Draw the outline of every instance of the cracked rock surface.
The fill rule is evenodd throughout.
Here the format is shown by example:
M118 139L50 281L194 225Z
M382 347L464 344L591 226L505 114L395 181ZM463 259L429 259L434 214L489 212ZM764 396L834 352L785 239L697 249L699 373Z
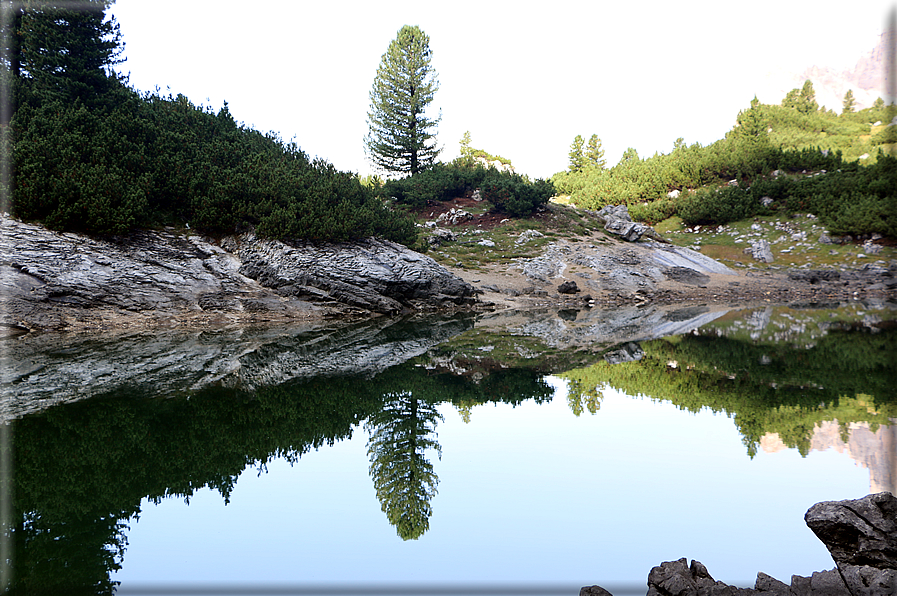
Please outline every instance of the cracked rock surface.
M86 327L110 327L182 322L192 319L199 322L258 321L319 317L331 314L391 313L408 310L423 310L474 302L472 287L429 258L392 242L377 240L335 244L294 244L258 239L252 233L216 241L198 236L179 234L172 230L137 232L125 238L96 239L71 233L60 233L2 216L0 220L0 294L3 298L0 322L6 329L56 329Z

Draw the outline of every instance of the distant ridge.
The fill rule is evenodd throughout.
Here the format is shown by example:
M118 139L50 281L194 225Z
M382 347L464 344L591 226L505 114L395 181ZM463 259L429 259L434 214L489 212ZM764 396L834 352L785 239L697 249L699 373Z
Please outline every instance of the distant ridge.
M884 98L886 86L890 81L885 74L889 51L893 52L895 41L895 31L891 29L882 33L877 45L859 59L853 68L840 70L829 67L815 65L809 67L799 74L791 75L783 79L779 79L777 104L791 88L800 88L805 80L809 79L813 82L817 103L838 113L842 110L844 96L848 90L853 90L857 110L871 107L875 100L880 97Z

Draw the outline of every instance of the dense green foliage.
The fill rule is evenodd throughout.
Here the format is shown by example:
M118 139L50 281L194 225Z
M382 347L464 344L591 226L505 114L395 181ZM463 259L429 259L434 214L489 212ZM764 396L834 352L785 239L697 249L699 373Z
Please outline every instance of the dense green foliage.
M382 196L395 198L398 202L416 207L423 207L430 201L443 201L465 196L479 187L484 198L491 202L496 210L517 217L529 215L554 195L554 187L550 182L539 179L532 181L525 176L510 172L504 172L491 168L484 168L481 164L469 165L462 158L450 164L439 163L415 175L387 181L381 189Z
M577 414L585 410L596 412L600 406L600 388L608 385L632 395L643 395L673 403L683 409L696 412L708 407L715 412L726 412L738 427L750 455L756 454L761 437L775 431L788 446L798 448L804 456L808 451L814 425L822 421L837 419L845 430L850 422L886 423L897 414L897 381L892 356L897 334L893 328L875 333L852 330L831 333L818 340L815 346L797 352L787 343L764 343L719 337L711 330L705 335L693 335L643 342L644 357L639 361L613 365L602 362L588 368L571 371L562 375L568 380L570 408Z
M429 38L419 27L406 25L401 28L383 56L370 94L371 105L368 114L369 133L365 139L365 145L369 158L376 167L388 172L410 173L415 174L433 163L439 152L432 132L440 120L426 117L426 108L432 101L439 85L431 63L432 55L429 46Z
M11 121L12 149L4 143L5 154L12 153L11 212L22 219L43 222L51 228L106 235L166 224L185 225L207 233L234 233L254 227L261 236L287 240L344 241L376 235L410 245L417 239L412 219L388 208L371 187L362 186L355 175L339 171L323 160L312 160L294 144L283 143L275 134L263 134L236 122L225 105L218 113L192 104L187 98L136 93L108 71L116 56L117 38L102 26L94 27L94 36L83 36L84 27L59 28L52 18L69 13L52 10L49 15L28 9L21 15L18 33L22 38L20 75L14 80L18 106ZM94 45L96 57L88 61L75 60ZM38 41L51 49L31 50ZM85 14L95 19L100 10Z
M682 138L676 140L672 152L641 160L633 148L626 151L618 164L610 169L573 167L574 153L585 160L580 136L571 151L571 171L557 173L551 178L559 194L567 194L577 206L595 210L609 204L627 204L634 218L654 223L676 213L688 224L725 222L768 212L759 199L768 196L774 200L772 209L813 212L836 234L897 234L897 221L893 158L873 148L895 142L895 127L889 125L871 137L872 124L890 121L897 109L880 101L871 108L839 114L818 108L810 80L800 89L791 90L781 105L764 105L753 99L750 108L738 114L736 126L721 140L703 148L700 144L686 145ZM809 177L824 170L825 175Z

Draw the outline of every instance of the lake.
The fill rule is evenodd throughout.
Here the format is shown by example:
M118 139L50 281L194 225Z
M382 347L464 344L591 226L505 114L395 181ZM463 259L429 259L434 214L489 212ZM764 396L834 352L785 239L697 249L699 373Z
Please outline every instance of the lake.
M78 586L80 593L210 593L386 594L459 593L577 594L582 585L600 584L615 594L644 593L651 567L683 557L702 561L716 580L751 587L759 570L784 581L834 566L829 553L802 521L805 511L818 501L857 498L897 486L897 304L856 301L842 304L775 306L745 309L706 306L524 311L379 319L363 323L24 336L3 339L4 490L5 550L14 563L3 571L15 594Z

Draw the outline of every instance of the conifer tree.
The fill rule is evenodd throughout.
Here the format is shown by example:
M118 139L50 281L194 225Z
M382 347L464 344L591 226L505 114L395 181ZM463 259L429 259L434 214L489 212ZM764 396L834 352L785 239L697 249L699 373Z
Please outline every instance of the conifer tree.
M429 46L429 38L419 27L404 25L383 56L370 95L371 104L368 114L369 132L364 141L368 157L376 167L384 171L415 174L431 165L440 151L436 146L434 130L440 120L427 117L425 112L438 89L437 76L431 64L432 55Z
M437 492L438 479L431 463L426 456L426 451L433 450L441 457L441 448L435 439L436 420L443 420L434 403L418 398L409 392L395 395L380 411L372 414L364 426L370 434L368 449L370 464L369 471L373 480L377 497L390 523L395 526L399 536L405 540L418 538L429 529L429 519L432 513L430 502Z
M586 165L586 159L584 151L584 141L581 135L577 135L570 147L569 156L569 168L571 172L579 172L583 170Z
M606 161L604 158L604 151L602 147L601 140L597 136L597 134L592 134L588 143L586 154L586 160L588 167L606 168Z
M806 114L817 112L819 107L816 101L815 91L812 84L811 80L807 79L804 83L800 92L800 105L798 106L798 110Z
M105 94L115 86L117 78L111 67L124 61L120 57L123 50L119 26L114 19L105 20L105 12L111 4L111 0L85 0L81 2L25 2L20 13L14 21L18 29L12 33L14 46L10 61L11 70L23 83L29 95L40 101L59 99L66 102L78 99L87 105L105 104Z
M854 96L851 89L849 89L844 96L842 114L847 113L851 113L855 111L855 101Z

